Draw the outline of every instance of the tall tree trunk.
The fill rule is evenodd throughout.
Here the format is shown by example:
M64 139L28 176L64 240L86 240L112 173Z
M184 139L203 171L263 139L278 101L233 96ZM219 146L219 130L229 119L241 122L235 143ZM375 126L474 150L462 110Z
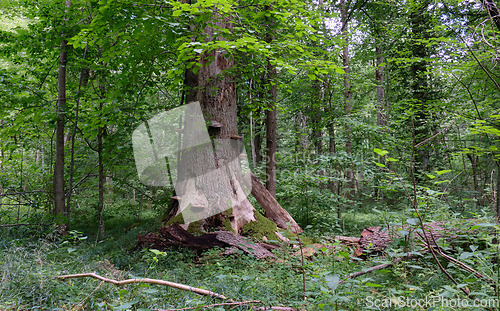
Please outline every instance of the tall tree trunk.
M88 81L88 68L82 68L80 72L80 76L77 94L75 110L75 118L71 136L70 162L69 171L69 180L67 197L66 208L66 214L70 217L71 198L73 190L74 168L75 139L78 125L79 108L81 92L81 88L86 86ZM87 47L86 47L83 56L85 60L87 51Z
M62 40L60 46L60 52L58 74L58 88L57 111L56 136L56 148L54 168L54 215L59 226L58 229L61 234L65 234L68 228L68 220L65 207L65 193L64 189L65 185L64 175L65 149L64 151L65 133L65 119L66 97L66 77L67 55L67 40L64 38L66 34L62 34ZM66 14L67 14L71 5L71 1L66 1Z
M267 58L267 74L265 84L268 88L268 110L266 110L266 187L273 197L276 197L276 163L277 141L276 133L277 121L277 111L276 107L277 95L277 88L276 77L277 75L275 66ZM266 39L266 43L270 43L275 39L271 29L275 22L270 17L266 17L265 20L269 28L269 32ZM269 12L271 8L268 4L264 9Z
M255 131L254 145L255 149L255 161L257 166L261 165L263 160L262 147L263 134L262 133L263 127L261 119L261 115L262 113L260 109L258 109L254 117Z
M343 67L345 72L344 77L344 104L346 116L348 119L350 116L352 111L351 100L351 86L350 77L349 54L349 41L348 14L348 10L346 4L346 0L342 0L341 5L341 9L342 31L344 41L343 50ZM348 192L347 194L349 198L354 198L355 188L354 174L352 165L346 169L346 176L348 183ZM348 155L350 158L352 155L352 132L351 128L348 123L346 126L346 141L345 148Z
M476 200L476 206L480 206L481 202L480 203L480 199L482 196L482 192L481 194L478 182L478 168L477 170L478 162L479 158L476 156L471 154L467 154L468 159L470 160L473 173L474 196Z
M97 137L98 167L98 210L99 232L100 237L104 239L105 232L105 228L103 219L104 199L104 191L105 179L103 157L103 138L105 130L105 125L99 124ZM102 80L99 87L100 94L99 95L100 99L99 104L99 119L101 123L103 118L102 114L104 102L106 96L105 81L104 77L101 77Z
M266 187L272 196L276 198L276 163L277 141L276 133L277 121L277 111L276 107L277 91L277 85L275 80L276 76L276 68L268 61L268 69L267 67L268 74L267 83L270 84L270 97L268 109L266 112Z
M378 44L375 49L376 51L376 63L375 78L376 82L377 108L377 125L382 128L388 125L387 115L385 107L385 99L384 78L383 67L384 59L382 51ZM379 177L376 177L375 182L375 193L374 197L377 199L382 196L383 192L379 192L379 186L378 188L380 182ZM383 163L382 157L380 157L378 162Z
M3 197L2 195L4 194L3 181L5 179L3 175L4 175L5 171L4 170L4 149L0 144L0 208L2 207ZM0 128L3 128L4 124L5 121L0 121Z
M500 162L498 161L496 161L497 167L497 174L496 193L496 212L497 220L500 221Z
M201 66L196 74L190 70L185 72L186 104L180 117L183 127L178 130L181 136L179 140L180 150L175 184L178 206L168 215L175 215L173 222L184 222L184 228L192 224L195 230L206 230L217 227L227 227L228 222L235 232L239 233L244 225L255 220L255 210L246 196L252 185L251 172L239 164L244 160L241 138L238 134L236 92L234 79L228 76L228 71L234 66L234 61L224 50L213 50L202 55L199 62ZM222 18L218 12L214 12L215 27L229 30L232 26L229 18ZM203 30L207 40L224 40L220 35L216 35L213 27L207 27ZM207 126L201 125L197 107L200 107ZM276 213L275 216L284 223L290 223L289 219L284 219L284 213ZM271 201L264 199L271 194L265 193L258 200L264 204ZM140 135L154 141L150 132L146 136L144 128ZM204 132L208 126L208 136Z
M429 83L427 71L428 65L426 60L430 53L424 42L430 38L430 17L427 10L430 3L430 0L424 0L415 2L410 11L410 25L412 32L412 43L411 52L416 61L412 61L410 66L411 76L410 88L413 94L414 125L415 140L414 144L417 144L427 138L427 134L431 132L430 126L427 124L430 117L428 106L431 98L431 92L429 88ZM415 158L415 173L417 180L421 180L423 173L428 170L430 159L430 152L429 143L416 149Z
M190 70L186 70L185 84L187 88L186 97L186 104L199 102L205 119L207 123L212 146L201 146L192 150L183 150L180 156L177 175L184 178L176 180L176 193L180 197L178 214L182 213L185 223L200 220L200 229L204 230L222 225L225 217L229 218L232 228L237 232L247 223L255 220L253 207L246 197L240 181L236 175L241 175L241 168L236 167L233 160L238 158L237 151L229 145L240 142L237 126L237 108L235 83L227 75L226 70L233 67L234 59L225 57L226 52L221 50L214 50L203 55L201 61L202 66L196 74ZM182 131L183 135L182 145L189 144L192 139L188 135L200 133L200 129L195 128L198 124L187 114ZM232 24L215 12L213 17L220 20L215 25L224 29L232 28ZM206 27L204 31L208 41L216 37L213 27ZM233 172L230 178L226 175L227 169ZM208 172L201 176L196 172ZM228 206L228 199L232 202Z
M105 229L103 219L104 195L104 185L105 181L103 159L103 127L99 125L97 138L98 144L97 150L98 154L98 211L99 231L100 237L103 238L105 233ZM101 101L99 108L102 112L103 103Z
M381 48L377 44L376 49L376 70L375 75L377 87L376 86L377 100L377 125L381 127L388 125L387 113L385 107L385 100L384 77L384 57Z

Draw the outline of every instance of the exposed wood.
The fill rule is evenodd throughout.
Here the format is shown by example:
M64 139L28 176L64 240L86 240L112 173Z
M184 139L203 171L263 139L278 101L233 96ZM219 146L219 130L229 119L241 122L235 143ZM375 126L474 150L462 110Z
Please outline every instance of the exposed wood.
M77 274L63 275L55 278L62 280L73 278L78 278L89 277L97 279L107 283L110 283L118 286L137 283L144 283L162 285L166 286L196 293L202 295L209 296L225 300L229 299L223 295L207 290L193 287L186 285L178 283L167 281L155 279L146 278L136 279L128 279L120 281L103 277L95 273L81 273Z
M260 259L270 257L276 257L265 248L257 244L232 233L227 231L222 231L215 234L217 239L217 240L221 241L230 245L237 247L242 250L248 253L253 254L256 258Z
M252 190L251 192L259 204L265 211L265 216L269 219L276 223L280 228L285 229L289 229L296 233L300 233L303 231L300 227L285 209L282 208L276 200L269 192L260 182L252 172L251 176L252 182Z
M355 244L359 243L361 238L355 237L339 236L335 236L334 239L349 244Z
M178 224L173 224L169 226L161 228L157 234L152 233L143 236L139 236L138 247L150 247L160 250L166 249L172 246L180 246L192 248L198 250L204 250L216 247L224 248L227 247L234 247L239 249L260 259L275 256L267 249L273 249L269 245L263 244L255 243L250 240L228 231L220 231L209 233L199 236L195 236L188 232Z

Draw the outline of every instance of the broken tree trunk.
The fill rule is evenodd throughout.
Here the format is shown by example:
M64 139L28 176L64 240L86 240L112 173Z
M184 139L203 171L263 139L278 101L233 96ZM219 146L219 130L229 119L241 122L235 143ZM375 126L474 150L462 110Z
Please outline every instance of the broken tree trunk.
M252 185L252 189L251 193L255 198L259 204L265 211L265 216L269 219L276 223L278 227L283 228L281 229L291 230L296 233L300 233L303 231L300 227L285 209L282 208L276 200L269 192L263 184L262 184L252 172L251 177Z

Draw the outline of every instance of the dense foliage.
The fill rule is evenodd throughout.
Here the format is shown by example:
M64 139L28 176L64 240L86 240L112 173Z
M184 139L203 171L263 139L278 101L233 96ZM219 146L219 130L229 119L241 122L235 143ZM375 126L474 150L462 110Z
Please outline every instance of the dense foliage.
M161 278L219 291L236 300L261 300L267 305L286 305L308 309L345 310L377 309L367 303L368 297L401 297L423 299L438 296L468 299L499 298L498 221L500 210L500 92L499 57L500 13L494 1L375 0L371 1L223 0L176 1L160 0L21 0L0 2L0 220L0 277L0 309L95 310L143 310L186 307L216 303L208 298L149 286L135 286L119 289L89 279L64 283L50 279L63 271L97 270L122 278L134 276ZM130 136L137 126L158 113L183 105L186 97L185 73L205 65L199 60L210 51L222 51L236 63L224 73L237 83L238 125L255 175L265 179L266 157L276 157L277 175L276 198L305 231L309 241L332 247L331 235L358 236L365 226L409 224L418 232L421 221L428 222L476 218L495 233L481 231L475 238L461 231L459 246L441 245L493 282L454 265L441 263L428 253L415 259L338 285L348 274L413 252L407 231L400 232L400 238L382 255L360 263L346 247L328 250L304 264L291 246L281 250L276 261L263 263L245 256L225 257L216 249L201 256L187 250L173 250L161 253L134 249L138 234L159 229L174 187L150 187L139 183ZM56 125L64 122L64 214L54 213L54 164L56 156ZM274 154L265 151L266 115L270 108L272 88L276 87L278 151ZM66 69L64 106L61 112L61 67ZM68 223L69 234L60 238L56 224ZM457 282L447 277L438 265L445 265ZM207 26L215 29L215 36L206 36ZM230 30L217 23L230 19ZM62 51L67 54L67 62L60 64ZM107 230L99 232L99 220Z

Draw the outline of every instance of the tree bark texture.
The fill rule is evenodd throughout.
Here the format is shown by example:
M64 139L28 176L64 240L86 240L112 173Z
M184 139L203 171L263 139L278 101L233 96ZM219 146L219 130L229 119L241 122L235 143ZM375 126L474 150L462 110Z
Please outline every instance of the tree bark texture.
M341 6L342 33L344 38L343 55L343 67L345 72L344 77L344 105L345 109L346 117L349 118L352 111L351 98L351 85L350 76L349 53L349 38L348 15L348 9L346 5L346 0L342 0ZM347 194L349 198L353 198L355 191L355 185L353 168L351 167L346 169L346 177L348 181L348 189L349 189ZM348 123L346 126L346 144L345 146L346 152L350 157L352 154L352 129Z
M282 208L276 200L260 182L253 173L252 176L252 194L265 211L265 216L277 224L277 226L283 229L289 229L296 233L300 233L303 231L300 227L285 209Z
M65 111L66 103L66 76L67 54L67 41L63 39L60 46L60 51L58 75L58 89L57 112L56 135L56 147L54 169L54 214L58 222L60 222L59 217L64 217L65 209L64 173L64 159L65 155L64 148ZM66 225L64 220L60 225L59 229L63 234L66 230L67 223Z
M268 59L268 69L267 67L268 74L267 83L270 84L270 96L268 109L266 112L266 187L272 196L276 198L276 163L277 141L276 131L277 123L277 116L276 101L277 97L276 70L275 66L271 64Z
M178 176L194 176L195 172L212 172L212 174L207 174L186 180L180 180L178 186L183 192L195 196L200 203L196 206L190 206L194 213L198 212L196 208L213 215L208 209L226 210L226 212L201 220L201 229L221 225L224 217L229 217L233 228L237 233L245 223L255 220L253 213L254 209L244 193L244 188L239 177L242 173L240 167L234 164L234 159L238 158L237 149L234 145L241 143L241 138L238 134L237 121L237 109L235 83L225 71L233 67L235 61L223 50L214 50L203 55L200 61L202 66L197 74L189 70L186 73L185 84L188 89L186 95L186 103L199 102L206 122L211 140L211 144L195 150L184 150L180 156ZM233 25L215 11L216 26L225 29L230 29ZM183 133L195 133L200 130L193 127L193 123L187 117L184 122ZM203 34L210 40L216 37L213 27L206 27ZM220 195L229 189L233 194L231 202L227 202L225 197ZM189 137L185 135L182 143L189 143ZM223 169L227 165L227 173L230 177L227 182L226 173ZM205 189L202 194L198 189ZM224 40L217 36L216 40Z
M430 126L427 124L430 118L429 109L429 101L432 97L427 74L428 65L426 60L430 53L424 42L430 38L430 17L427 11L427 8L430 2L427 0L422 1L418 1L409 14L412 40L411 47L412 56L416 59L410 65L411 80L410 78L410 88L413 94L413 102L412 107L414 111L414 121L415 145L427 138L430 132ZM423 173L428 170L430 159L430 152L429 143L416 149L415 158L415 173L417 180L420 180Z

